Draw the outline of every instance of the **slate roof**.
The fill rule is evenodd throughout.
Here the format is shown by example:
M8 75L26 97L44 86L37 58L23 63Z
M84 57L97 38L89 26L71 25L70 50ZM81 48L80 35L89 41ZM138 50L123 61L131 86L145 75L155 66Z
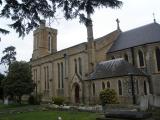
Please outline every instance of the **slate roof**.
M121 32L121 33L117 39L108 52L114 52L119 50L126 49L128 48L137 46L150 43L159 42L160 42L160 24L156 23L150 23L152 24L148 24L131 30L125 32Z
M116 59L107 61L103 61L97 64L97 65L94 72L90 75L90 79L95 80L93 79L97 79L108 78L113 77L126 76L130 74L140 76L138 75L142 76L146 76L146 74L139 69L133 66L122 58L120 58Z

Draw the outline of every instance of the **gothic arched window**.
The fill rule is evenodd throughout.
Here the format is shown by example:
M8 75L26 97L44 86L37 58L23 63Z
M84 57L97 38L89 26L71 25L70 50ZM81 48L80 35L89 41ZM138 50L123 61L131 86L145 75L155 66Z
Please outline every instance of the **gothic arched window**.
M95 96L95 83L93 83L92 86L93 92L93 96Z
M60 75L61 70L60 72L60 65L61 64L57 63L58 69L58 88L60 88L60 82L61 84L60 79L61 76Z
M139 87L138 80L136 80L136 84L137 94L139 94Z
M147 95L147 85L145 80L144 83L144 94Z
M107 84L107 88L110 88L110 82L108 80Z
M128 63L128 55L126 53L124 56L124 58Z
M106 83L102 82L102 87L103 91L105 88L105 84Z
M79 72L81 76L82 74L82 61L80 57L78 58L79 68Z
M77 61L78 60L74 59L75 67L75 73L77 73Z
M157 66L157 70L160 71L160 49L157 47L155 51L156 55L156 60Z
M63 62L61 62L61 88L64 88L64 71Z
M121 94L122 96L122 83L119 79L118 82L118 88L119 92L118 90L120 96Z
M138 52L139 62L139 66L142 67L144 66L144 58L143 53L140 49Z
M112 60L116 58L114 57L113 55L111 58Z
M51 39L52 39L50 34L49 32L48 39L48 51L51 52Z

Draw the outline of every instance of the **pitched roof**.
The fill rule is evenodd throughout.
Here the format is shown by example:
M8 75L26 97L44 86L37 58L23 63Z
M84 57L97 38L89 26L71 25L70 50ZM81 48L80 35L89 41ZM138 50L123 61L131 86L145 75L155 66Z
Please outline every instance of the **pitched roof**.
M134 75L138 75L145 76L147 75L139 69L133 66L122 58L120 58L116 59L107 61L103 61L97 64L95 71L90 75L90 79L97 79L108 78L112 77L125 76L130 74Z
M117 39L108 52L114 52L119 50L126 49L128 48L137 46L150 43L159 42L160 42L160 24L156 23L150 23L152 24L148 24L131 30L124 32L121 33Z

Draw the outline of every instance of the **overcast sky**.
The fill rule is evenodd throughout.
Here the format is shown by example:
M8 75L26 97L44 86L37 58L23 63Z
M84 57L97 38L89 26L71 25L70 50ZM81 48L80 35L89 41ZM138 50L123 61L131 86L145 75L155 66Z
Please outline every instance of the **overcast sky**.
M148 24L153 22L153 13L155 13L155 17L157 22L159 23L160 19L160 0L122 0L123 4L122 8L120 9L113 9L107 8L101 9L97 9L92 17L93 22L93 26L94 38L97 38L105 35L113 31L117 28L116 19L118 18L120 21L120 27L122 31L126 31L143 25ZM51 24L51 28L52 27L58 30L57 46L59 51L60 50L87 41L86 30L85 26L81 24L80 24L78 20L67 21L62 18L63 17L58 17L61 18ZM22 38L18 38L18 34L13 30L10 31L12 32L8 35L4 35L0 34L1 39L0 46L0 60L3 55L2 52L6 47L11 46L11 45L16 47L17 55L17 60L22 60L29 61L32 55L33 47L33 34L32 32L23 39ZM5 28L6 28L7 24L9 24L9 21L5 19L0 19L0 27ZM5 68L4 66L0 66L0 72L3 72ZM48 26L48 21L47 24Z

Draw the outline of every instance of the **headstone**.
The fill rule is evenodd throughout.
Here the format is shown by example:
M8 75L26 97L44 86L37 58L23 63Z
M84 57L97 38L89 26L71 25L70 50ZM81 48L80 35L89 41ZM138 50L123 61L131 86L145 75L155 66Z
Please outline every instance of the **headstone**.
M7 96L5 99L4 97L4 104L7 105L9 104L9 101Z
M147 96L141 96L140 101L140 108L142 111L146 111L148 108L148 100L149 100Z
M115 112L111 111L113 112L108 112L104 114L104 117L100 117L95 119L98 120L154 120L152 118L152 114L150 113L144 112L130 111L115 111L117 112L113 111Z

